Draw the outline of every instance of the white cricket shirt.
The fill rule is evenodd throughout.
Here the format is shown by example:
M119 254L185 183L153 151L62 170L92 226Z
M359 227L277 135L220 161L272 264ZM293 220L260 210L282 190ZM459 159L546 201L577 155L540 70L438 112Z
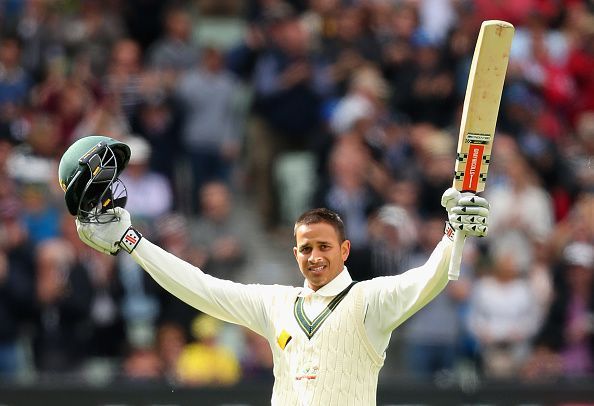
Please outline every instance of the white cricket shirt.
M275 381L272 397L272 405L374 405L378 374L383 362L392 331L437 295L447 285L447 275L452 243L445 235L425 264L399 275L380 277L354 284L346 268L332 281L315 292L309 288L274 285L244 284L218 279L204 273L198 268L178 258L143 238L131 256L166 290L197 309L225 321L245 326L266 338L273 352Z

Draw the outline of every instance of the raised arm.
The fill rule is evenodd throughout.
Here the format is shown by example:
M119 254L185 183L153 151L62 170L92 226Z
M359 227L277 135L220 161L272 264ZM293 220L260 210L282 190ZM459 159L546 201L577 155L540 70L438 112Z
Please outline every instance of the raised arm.
M425 305L444 289L448 281L448 271L452 242L448 237L444 236L424 265L407 271L400 275L380 277L364 282L368 308L367 307L366 323L381 332L387 333L393 330Z
M442 204L448 212L448 218L445 235L437 245L425 264L417 268L412 269L400 275L383 277L364 282L365 294L367 306L366 312L365 325L370 337L378 349L383 351L389 339L389 333L430 301L446 287L448 280L448 271L452 247L453 230L460 230L467 236L476 236L481 237L487 234L487 222L489 211L489 204L485 199L477 196L461 197L459 192L450 188L444 194L442 198Z
M276 287L261 285L246 285L216 278L206 274L196 267L171 254L144 238L131 226L129 213L124 208L115 208L117 221L102 224L77 222L77 229L82 242L101 252L114 255L122 249L131 254L133 259L161 286L175 296L199 310L225 321L245 326L264 336L268 327L266 308L266 301L272 299L272 291Z

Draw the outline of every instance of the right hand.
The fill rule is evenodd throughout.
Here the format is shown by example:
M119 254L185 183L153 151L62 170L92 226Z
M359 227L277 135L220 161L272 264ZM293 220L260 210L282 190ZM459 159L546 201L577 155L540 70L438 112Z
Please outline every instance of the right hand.
M76 219L76 226L79 237L85 244L98 251L107 254L116 255L120 249L120 242L127 231L131 226L130 213L121 207L116 207L110 215L115 215L116 221L105 223L83 223Z

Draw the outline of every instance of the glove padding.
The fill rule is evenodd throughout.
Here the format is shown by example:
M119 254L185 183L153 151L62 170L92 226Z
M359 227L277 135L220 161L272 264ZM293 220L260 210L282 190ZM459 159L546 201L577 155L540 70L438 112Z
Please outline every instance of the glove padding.
M454 230L460 230L467 236L483 237L487 235L488 229L489 204L486 199L473 194L462 194L453 188L449 188L444 192L441 202L442 206L446 208L448 215L448 220Z
M131 226L130 214L124 209L120 207L115 207L111 212L104 215L115 216L118 220L106 223L82 223L76 218L76 226L79 237L85 244L98 251L107 254L116 255L120 249L120 243L128 230Z

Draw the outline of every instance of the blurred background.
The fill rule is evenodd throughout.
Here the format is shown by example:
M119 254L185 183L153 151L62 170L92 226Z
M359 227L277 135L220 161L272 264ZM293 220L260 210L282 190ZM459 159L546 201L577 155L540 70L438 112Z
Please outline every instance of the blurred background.
M238 326L223 324L191 308L162 290L127 256L108 257L81 244L57 181L57 162L73 141L89 134L103 134L129 143L133 157L122 177L128 189L128 208L141 232L167 250L218 277L252 283L303 284L292 254L292 222L306 208L326 206L342 214L353 249L347 264L355 280L397 274L424 262L443 233L445 214L439 199L451 182L461 111L470 63L481 21L500 18L516 26L486 194L492 205L489 237L467 241L461 278L394 333L380 381L380 402L443 403L448 395L475 395L478 402L512 393L506 404L533 399L547 397L546 387L590 401L594 400L594 237L594 3L587 0L187 0L0 0L0 365L0 404L38 404L62 393L64 404L98 404L84 393L98 397L115 387L124 389L109 399L122 404L150 404L132 400L146 392L175 404L185 398L202 399L223 394L243 404L269 403L272 382L270 349L262 338ZM63 395L66 384L78 387L77 395Z

